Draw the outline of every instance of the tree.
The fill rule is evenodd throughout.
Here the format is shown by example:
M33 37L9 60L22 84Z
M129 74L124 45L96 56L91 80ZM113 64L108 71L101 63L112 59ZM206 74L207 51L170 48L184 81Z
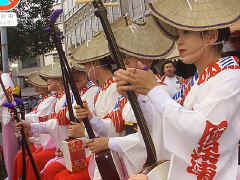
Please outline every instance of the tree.
M43 31L48 26L49 22L48 23L48 18L52 11L53 4L55 0L21 0L18 6L14 11L17 13L18 19L18 26L14 28L8 28L8 36L9 58L17 58L27 56L34 56L46 53L54 49L54 45L52 41L50 41L49 34Z

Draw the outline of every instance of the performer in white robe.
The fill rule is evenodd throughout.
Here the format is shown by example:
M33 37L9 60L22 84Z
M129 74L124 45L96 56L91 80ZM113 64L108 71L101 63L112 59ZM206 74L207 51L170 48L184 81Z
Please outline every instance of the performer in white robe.
M50 117L50 116L54 111L54 110L53 106L56 101L56 96L48 92L54 91L52 90L56 91L56 87L52 88L50 86L52 86L51 83L48 87L48 85L47 81L46 81L40 77L39 72L37 72L29 75L28 80L28 82L34 86L35 86L36 91L39 91L41 99L39 101L37 106L29 113L25 115L25 120L28 122L34 123L43 122L47 121ZM41 133L40 138L36 138L39 140L39 144L44 147L47 148L46 146L48 143L50 139L50 136L46 134L42 134ZM45 88L47 92L42 92Z
M136 172L142 169L143 166L146 159L146 152L144 143L141 143L137 133L125 136L127 135L123 128L128 122L132 124L136 123L135 117L130 105L126 98L120 96L116 90L116 83L109 70L107 71L105 67L111 67L111 60L106 58L104 63L104 59L100 59L99 62L94 62L95 59L104 56L101 54L95 57L88 57L84 59L81 52L85 53L91 50L91 46L95 47L99 45L99 49L103 51L103 46L107 48L102 37L96 37L90 41L87 47L83 46L78 52L74 57L78 62L82 62L86 66L89 73L93 77L98 80L102 88L95 97L94 108L95 115L91 115L92 118L90 122L94 130L99 136L103 136L108 138L96 138L98 139L88 141L88 146L94 153L108 148L113 151L118 153L123 160L125 168L127 172L123 172L123 179ZM124 19L119 19L112 27L117 40L122 52L125 54L128 61L133 61L132 58L138 58L144 60L149 64L150 60L159 59L168 53L172 48L174 44L173 42L162 35L152 17L151 16L145 18L144 24L139 24L136 22L132 22L131 28L127 25ZM101 179L99 172L95 171L94 179ZM151 28L152 36L144 36ZM132 26L134 26L136 31L132 31ZM138 40L140 44L133 44ZM83 118L77 114L77 118ZM162 44L157 43L161 40ZM92 51L96 51L94 48ZM157 46L152 46L153 44Z
M28 83L31 85L35 88L35 92L38 94L40 98L37 106L33 108L31 112L26 114L25 117L25 121L28 122L33 123L47 121L49 117L53 111L53 105L56 100L56 96L55 96L48 93L54 90L55 92L56 88L51 82L48 86L48 82L40 77L39 72L33 72L35 73L31 73L28 77ZM42 149L50 149L54 147L54 145L50 139L50 136L46 134L41 134L40 136L34 137L33 136L29 137L28 138L30 149L33 154L35 151L39 151ZM22 175L22 151L20 150L16 156L15 158L14 167L14 174L12 180L18 180ZM20 129L16 128L16 133L17 137L21 137ZM26 160L30 157L26 156Z
M13 175L14 159L17 153L18 149L18 144L17 139L15 135L14 121L11 121L10 113L9 112L8 108L1 106L0 110L1 114L2 124L2 135L3 149L5 166L7 171L8 177L10 179L12 179ZM1 76L4 85L9 95L10 99L13 99L12 95L12 91L14 87L14 85L9 73L2 73ZM7 101L6 97L1 87L0 90L0 104L6 103Z
M83 72L83 67L75 65L72 68L73 79L75 82L80 94L81 98L87 102L88 103L92 103L93 105L93 99L92 97L96 94L98 89L95 85L95 84L90 81L88 81L85 72ZM64 96L64 100L65 100L63 105L64 107L63 109L59 111L58 120L58 124L50 126L48 125L45 126L45 131L53 132L59 134L57 135L62 137L56 141L58 145L58 148L61 149L62 143L62 141L68 139L69 135L68 130L68 128L73 128L76 124L71 125L70 122L69 114L67 105L66 100L66 96ZM48 161L48 162L44 168L45 169L41 172L44 180L51 179L58 175L60 173L65 170L66 163L62 155L59 156ZM75 100L72 93L71 94L72 102L74 105L75 101ZM55 167L55 171L51 170ZM54 133L53 136L55 137ZM58 166L61 165L61 167ZM64 132L63 130L64 127Z
M183 179L187 180L202 179L214 179L218 180L231 179L236 179L237 174L238 148L238 143L240 136L238 130L240 124L238 119L239 113L238 108L240 104L240 86L238 82L238 78L240 74L238 58L231 56L221 58L222 41L226 40L229 32L229 28L221 29L223 26L214 23L222 22L223 13L231 9L232 16L224 20L225 27L229 26L240 18L240 14L235 7L240 2L232 0L232 4L226 4L214 11L216 19L210 18L202 24L201 18L200 14L195 15L196 20L191 20L191 24L187 19L185 15L198 12L202 13L203 8L205 12L212 11L209 7L220 7L221 1L210 1L202 3L198 2L186 2L180 4L175 1L154 1L151 7L157 17L165 22L159 21L169 34L177 31L177 45L184 63L194 63L198 70L193 78L184 85L181 91L174 95L174 101L162 87L158 85L151 71L128 69L127 71L119 70L116 74L119 86L118 91L123 93L127 90L133 90L147 97L150 101L142 101L142 95L139 95L139 100L147 118L148 123L153 135L159 139L159 146L168 149L172 154L169 172L168 179ZM173 16L169 11L163 11L167 9L176 9L174 16L176 19L173 23L165 19ZM148 179L143 175L137 175L129 179L134 180ZM151 119L149 115L155 112L159 114L159 120ZM170 24L173 31L169 31L167 27L166 22ZM135 68L143 68L143 64L139 63ZM183 22L181 17L185 17ZM126 83L131 83L131 85L126 85ZM207 29L207 32L201 32Z

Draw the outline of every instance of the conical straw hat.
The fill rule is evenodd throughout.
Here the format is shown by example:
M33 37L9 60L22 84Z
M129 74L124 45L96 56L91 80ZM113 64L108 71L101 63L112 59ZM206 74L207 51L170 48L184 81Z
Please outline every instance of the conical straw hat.
M158 18L161 22L170 25L170 27L165 28L173 37L176 36L175 28L179 29L195 31L201 31L218 29L228 27L233 24L237 22L240 18L240 0L155 0L149 4L152 14Z
M46 81L40 77L39 72L33 72L35 73L31 73L28 77L28 83L32 84L34 86L45 88L47 88L48 84L47 85L47 81Z
M71 69L74 70L82 72L85 72L84 65L80 64L75 61L71 60L70 65Z
M158 24L154 20L153 16L149 16L144 18L144 22L141 23L137 22L133 22L128 25L124 18L120 18L111 25L112 29L121 52L132 56L137 57L144 59L161 59L166 56L170 53L174 46L174 42L165 37L163 33L159 29ZM84 63L93 61L101 59L107 56L111 55L108 47L108 43L105 36L104 32L99 32L97 36L93 37L89 42L84 44L72 51L72 58L80 63Z
M119 47L122 52L131 56L132 56L144 59L150 59L152 60L157 59L161 59L165 57L170 53L174 46L174 41L171 40L164 35L160 30L158 25L155 21L153 16L146 16L148 17L144 17L144 19L133 22L129 25L127 27L126 22L122 17L114 27L113 25L113 30Z
M42 69L41 67L40 73L40 77L41 76L45 78L51 78L55 79L56 78L60 78L62 77L62 73L60 64L58 63L54 64L53 64L46 66L45 65Z
M86 43L83 44L77 48L72 50L72 57L71 55L72 60L76 61L80 63L85 63L101 59L111 54L109 50L107 40L105 39L104 32L100 32L96 34L95 35L91 40Z

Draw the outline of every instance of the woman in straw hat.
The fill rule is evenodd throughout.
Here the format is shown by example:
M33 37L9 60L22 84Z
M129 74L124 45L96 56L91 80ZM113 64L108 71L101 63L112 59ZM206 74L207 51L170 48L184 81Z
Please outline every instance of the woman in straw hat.
M138 70L144 66L138 62L137 69L119 70L116 74L118 82L118 91L124 94L126 90L133 90L149 98L149 103L144 104L140 101L143 106L145 114L153 135L159 138L158 145L169 150L172 154L169 172L168 179L184 179L188 180L195 179L236 179L237 173L237 147L239 138L238 125L239 127L238 112L238 108L240 100L240 88L238 80L240 73L238 59L232 56L224 57L221 56L223 40L227 40L230 25L235 22L240 18L240 14L239 9L240 1L236 0L231 0L227 2L223 0L214 1L214 0L183 1L169 0L159 0L151 3L152 12L157 16L159 24L168 36L177 38L177 45L182 59L184 63L193 64L197 67L197 71L193 78L183 86L182 90L174 96L174 100L157 84L151 71ZM158 113L160 118L156 121L150 119L147 114ZM129 179L134 180L143 180L148 178L144 175L136 175ZM133 85L125 85L130 82Z
M84 168L78 172L72 173L65 168L67 162L64 161L63 157L61 157L54 161L50 159L51 163L45 167L45 169L43 173L43 179L46 180L53 180L51 179L60 180L76 179L81 180L89 180L90 178L88 174L88 168ZM75 82L81 96L81 98L89 104L93 104L93 99L92 97L97 93L98 89L98 87L92 82L88 80L87 75L84 70L84 66L81 65L74 62L72 62L72 66L71 66L73 78L74 83ZM68 137L75 138L84 137L85 135L85 131L84 127L82 123L75 123L71 122L71 123L68 127ZM65 112L67 118L69 119L69 115L67 110L67 112ZM72 97L73 102L73 106L76 103L74 98ZM85 161L88 163L89 159Z
M47 81L46 81L40 77L39 72L34 72L36 73L31 73L28 77L28 83L32 85L35 89L36 93L39 95L40 99L37 106L33 108L33 110L29 113L25 115L25 120L28 122L33 122L31 123L44 121L47 117L49 115L53 112L53 104L56 100L55 96L50 96L48 92L48 85ZM29 139L31 143L32 142L30 147L32 152L36 151L38 149L42 146L46 146L47 139L49 139L49 135L40 135L40 136L36 138L32 137ZM15 159L14 166L14 173L13 180L18 180L22 175L22 153L23 152L19 151ZM18 130L17 134L20 135L20 133Z
M108 149L118 153L125 164L126 168L121 169L123 173L120 179L126 179L130 175L141 169L146 159L146 152L144 144L140 143L139 138L137 133L131 134L126 136L126 130L127 124L135 124L136 120L130 105L126 98L120 96L116 90L116 84L112 73L112 69L115 68L115 64L109 55L108 45L104 36L101 34L92 39L88 44L88 46L84 45L76 51L73 51L73 57L79 61L86 64L85 66L90 78L94 79L102 88L95 97L94 106L94 110L95 114L90 113L88 109L83 109L77 107L76 112L77 118L82 119L88 115L91 124L96 133L105 137L92 140L91 138L87 143L92 152L97 152ZM113 30L121 50L125 56L129 64L133 63L136 59L141 60L150 65L151 60L160 58L168 54L174 43L162 35L153 19L150 16L145 19L144 23L138 24L136 22L128 26L127 27L125 19L120 19L112 25ZM93 179L102 179L96 170ZM146 34L152 33L155 36L146 36ZM163 41L163 45L159 45L159 41ZM153 46L150 42L151 42L157 46ZM87 53L89 57L85 57Z
M56 101L50 105L52 107L47 107L43 113L47 113L39 119L39 122L37 123L22 122L17 124L18 127L24 125L34 136L38 136L41 134L50 134L51 138L45 138L44 143L45 145L41 148L33 153L33 158L34 158L39 171L41 171L49 160L55 157L56 147L59 147L61 141L62 136L61 136L64 132L64 127L58 126L59 122L64 122L64 116L58 115L58 112L64 109L65 98L64 93L63 85L61 79L62 74L61 73L61 69L59 64L54 64L56 65L51 65L43 67L40 71L40 76L43 78L48 80L48 85L49 89L54 91L54 87L57 87L56 91L58 92L55 96ZM34 171L29 160L27 158L27 179L35 179ZM53 111L50 110L53 109Z

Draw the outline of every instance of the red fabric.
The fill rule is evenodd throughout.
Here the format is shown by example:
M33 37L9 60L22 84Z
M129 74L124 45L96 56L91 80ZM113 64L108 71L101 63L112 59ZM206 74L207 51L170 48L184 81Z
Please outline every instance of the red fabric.
M119 101L117 106L115 107L113 111L107 114L104 118L104 119L109 118L112 120L115 128L115 131L118 133L122 132L124 129L124 120L122 116L122 112L125 105L128 101L128 99L124 97L122 97Z
M41 176L41 180L54 180L54 179L56 175L57 174L65 169L65 166L64 166L58 162L54 161L56 162L53 162L47 166L47 167L44 171L44 172Z
M22 151L19 151L16 156L14 162L14 169L13 180L18 180L22 175ZM32 153L36 151L36 149L34 145L35 144L30 144L29 146ZM27 156L27 152L25 153L26 155L26 159L30 158Z
M33 154L33 157L35 161L37 167L39 171L40 172L44 167L47 162L51 159L55 157L56 148L44 150L44 152L42 148L38 149L40 150L36 150ZM26 180L34 180L36 179L31 163L29 159L28 158L26 163L27 167L27 175Z
M68 107L66 107L62 109L56 114L56 117L58 121L59 125L63 126L68 125L69 125L70 121L69 120L66 116L67 110L68 112Z
M83 169L80 171L73 173L67 170L66 168L60 172L55 176L54 180L90 180L89 174L88 171L88 165L87 167ZM90 158L90 156L86 159L87 163L88 164L89 164Z

